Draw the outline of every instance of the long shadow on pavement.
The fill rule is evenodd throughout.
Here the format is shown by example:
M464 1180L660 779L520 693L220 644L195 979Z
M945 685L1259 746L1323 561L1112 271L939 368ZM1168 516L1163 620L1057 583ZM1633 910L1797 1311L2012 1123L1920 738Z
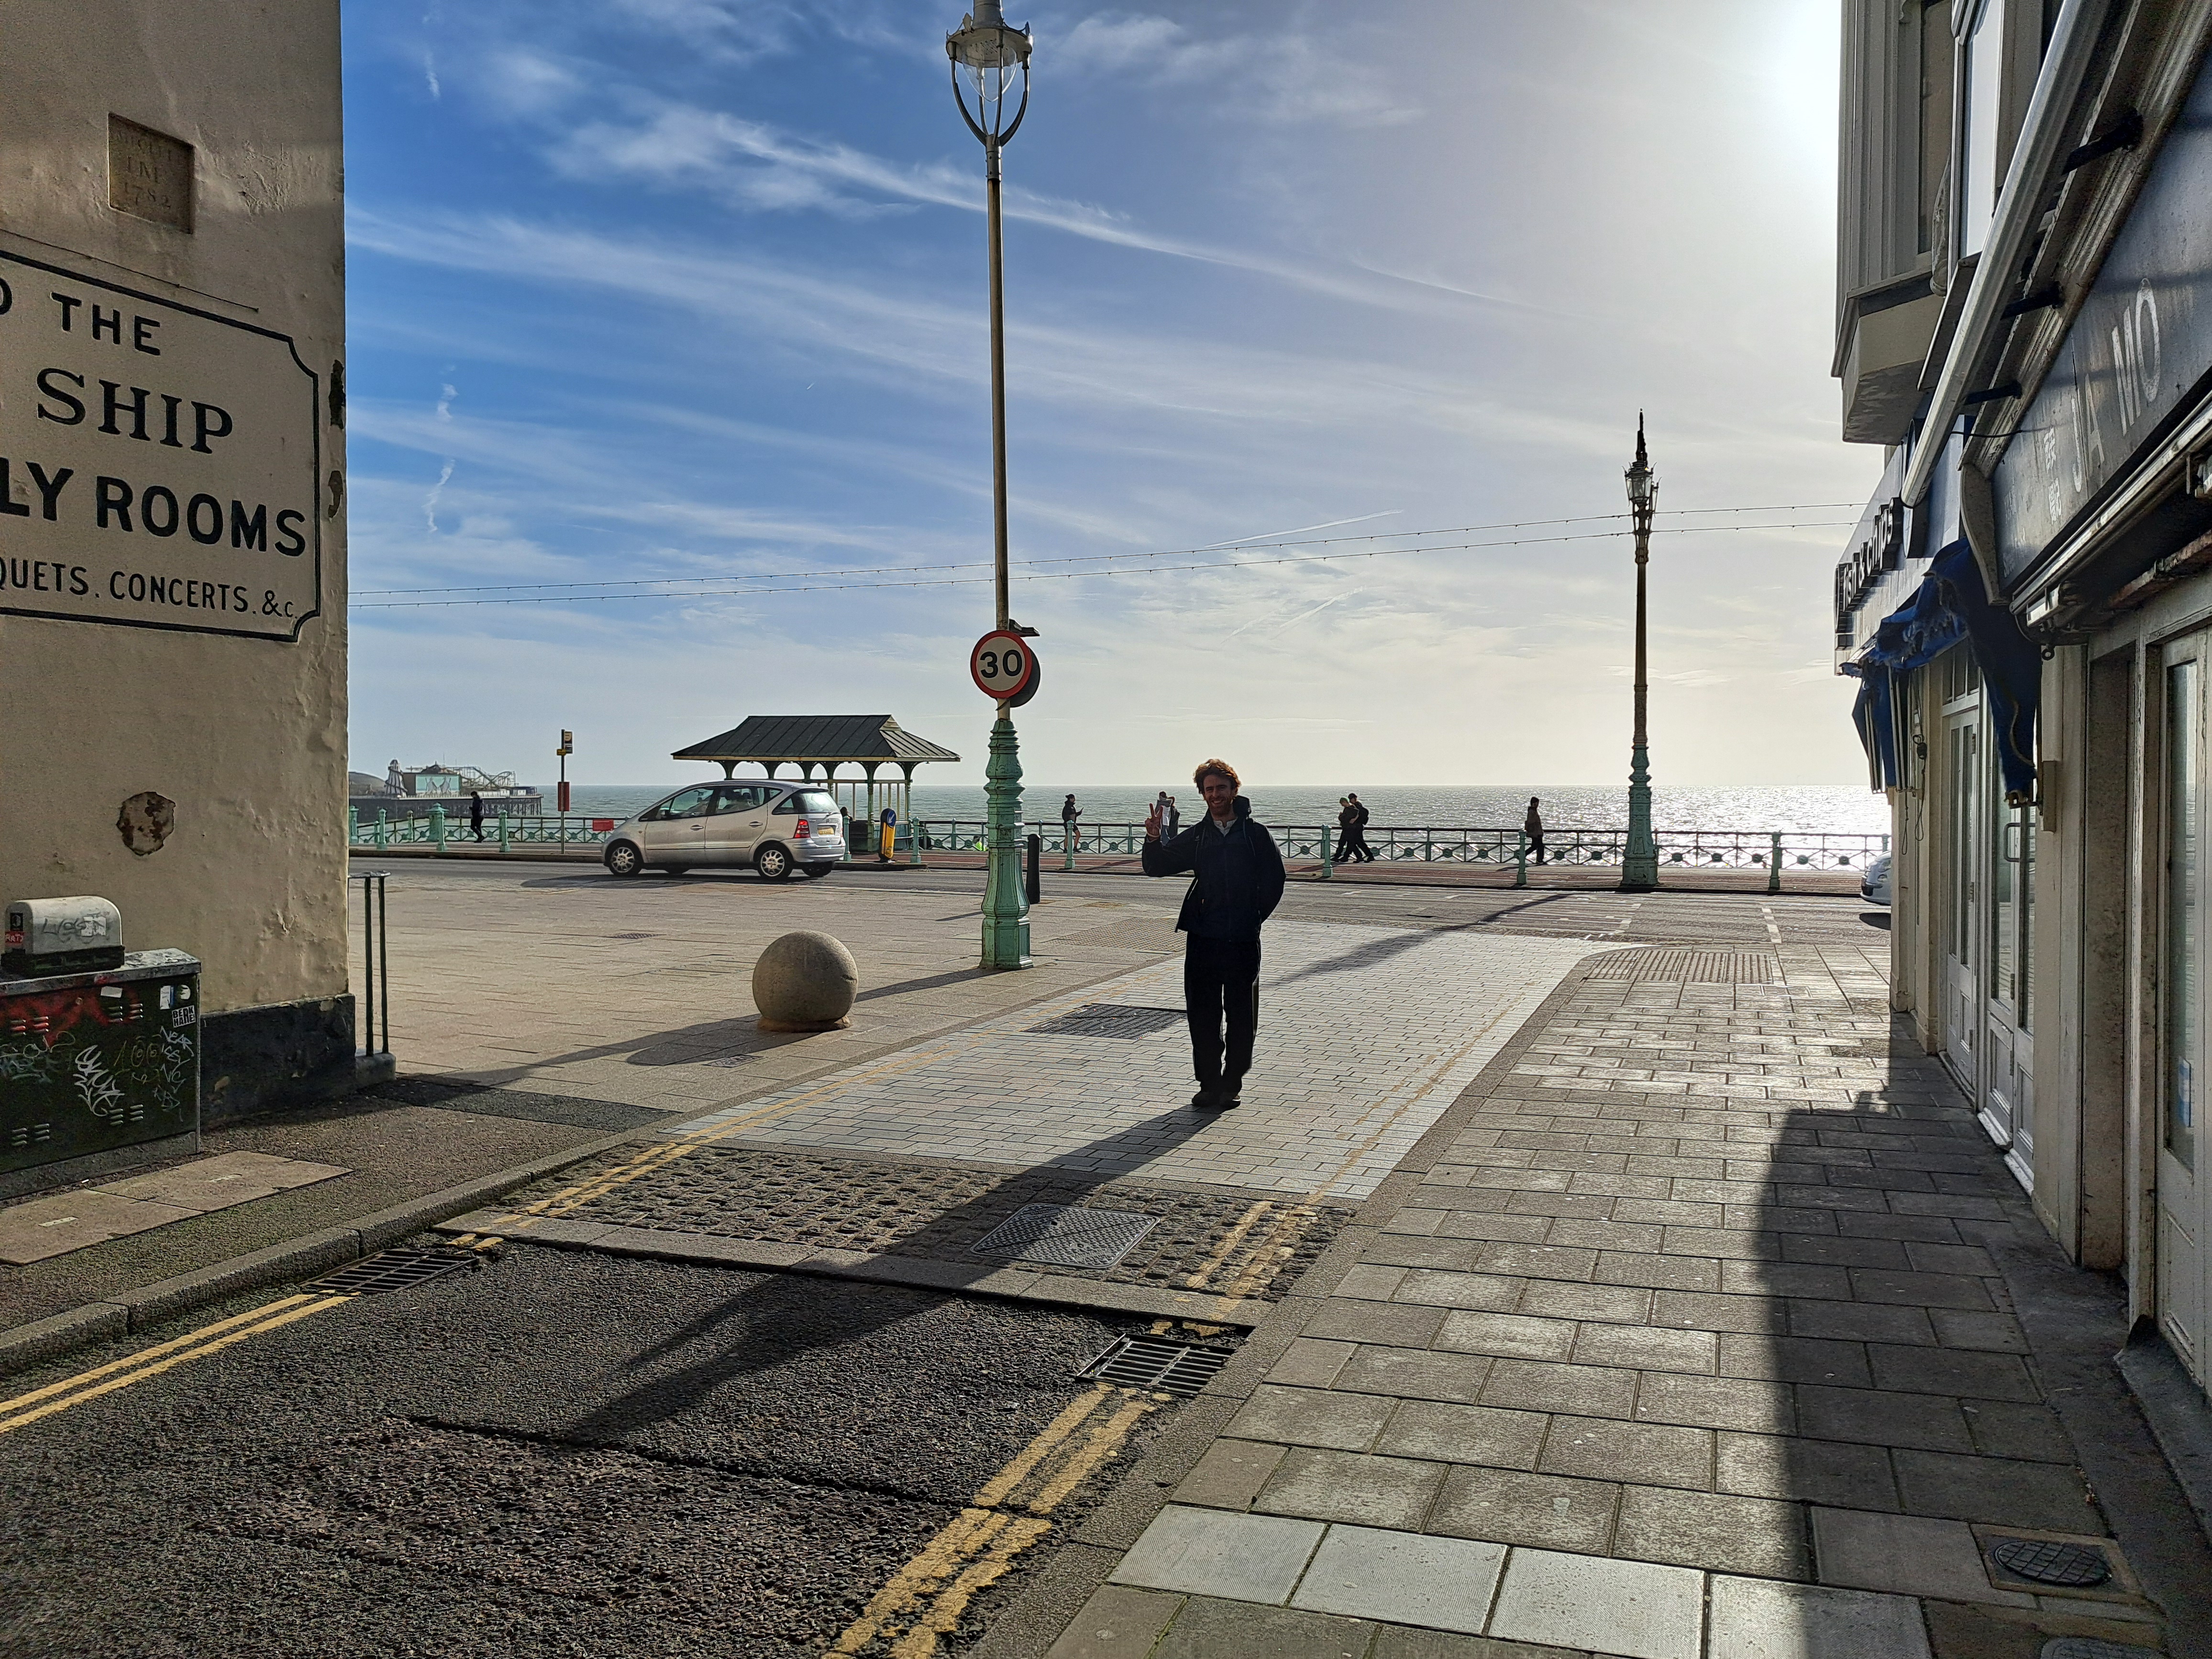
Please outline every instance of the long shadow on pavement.
M1003 1176L981 1193L902 1234L878 1254L921 1257L932 1262L930 1282L913 1286L840 1285L833 1294L822 1280L779 1273L754 1285L632 1359L631 1369L645 1369L698 1344L714 1344L714 1350L673 1371L645 1380L574 1423L568 1437L585 1443L611 1443L685 1413L726 1381L767 1370L812 1349L855 1341L920 1310L917 1296L933 1299L1015 1264L995 1257L950 1261L931 1253L942 1240L969 1238L1000 1221L1020 1201L1080 1204L1085 1195L1194 1137L1213 1120L1186 1106L1059 1155L1051 1164ZM842 1316L825 1328L821 1315L833 1300ZM803 1310L808 1316L803 1331L788 1316Z

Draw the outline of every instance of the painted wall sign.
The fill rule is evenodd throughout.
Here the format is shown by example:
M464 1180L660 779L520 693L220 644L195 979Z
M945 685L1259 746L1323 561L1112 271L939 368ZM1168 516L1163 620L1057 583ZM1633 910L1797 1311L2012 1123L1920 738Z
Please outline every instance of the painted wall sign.
M2036 398L2019 418L2019 434L2006 450L1994 477L2002 576L2009 586L2212 369L2212 217L2203 207L2212 186L2212 60L2208 60Z
M318 377L301 361L289 337L0 249L0 612L291 641L321 605Z

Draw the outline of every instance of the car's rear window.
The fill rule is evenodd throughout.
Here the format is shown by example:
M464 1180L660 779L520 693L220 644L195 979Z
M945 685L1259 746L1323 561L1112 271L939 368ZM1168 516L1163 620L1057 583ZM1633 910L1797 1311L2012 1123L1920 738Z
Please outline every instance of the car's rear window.
M824 791L805 790L794 793L778 804L775 811L780 814L798 814L836 816L838 809L832 797Z

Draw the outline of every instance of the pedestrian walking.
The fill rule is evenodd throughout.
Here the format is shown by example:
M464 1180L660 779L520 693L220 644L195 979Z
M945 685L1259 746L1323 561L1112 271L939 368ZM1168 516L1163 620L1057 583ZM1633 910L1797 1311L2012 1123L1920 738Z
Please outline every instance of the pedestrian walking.
M1079 822L1081 813L1073 793L1070 793L1065 798L1060 814L1063 825L1065 849L1071 854L1079 850Z
M1197 1091L1190 1104L1200 1110L1224 1110L1240 1105L1241 1085L1251 1065L1256 1033L1261 927L1279 903L1285 888L1285 872L1279 848L1264 829L1252 818L1236 773L1224 760L1208 759L1197 768L1194 779L1208 808L1208 816L1171 840L1162 841L1162 817L1156 805L1146 823L1141 867L1152 878L1190 872L1194 878L1182 905L1176 928L1187 935L1184 982Z
M1358 811L1347 797L1340 797L1338 817L1338 846L1334 862L1356 861L1356 845L1358 820Z
M1545 829L1539 808L1539 798L1531 796L1524 820L1523 829L1534 861L1540 865L1545 863Z
M1375 855L1365 836L1365 829L1370 816L1369 810L1354 792L1348 793L1346 799L1357 814L1352 833L1352 842L1355 855L1360 862L1372 862Z
M485 840L483 830L484 806L480 791L471 791L470 824L476 842L482 844Z

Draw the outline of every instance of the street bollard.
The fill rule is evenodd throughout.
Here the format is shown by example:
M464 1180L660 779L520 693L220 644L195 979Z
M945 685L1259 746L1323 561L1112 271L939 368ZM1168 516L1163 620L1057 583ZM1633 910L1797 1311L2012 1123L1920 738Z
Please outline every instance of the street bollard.
M1333 865L1331 838L1328 826L1325 823L1322 827L1320 845L1321 867L1317 879L1327 880L1331 878Z
M387 813L385 809L379 809L374 830L374 844L380 852L386 848L388 830Z
M430 809L431 839L435 851L441 854L445 849L446 816L441 806L434 805Z
M909 827L909 863L918 866L923 862L921 857L924 837L924 826L916 821Z
M1527 884L1527 860L1528 847L1526 831L1516 832L1516 877L1513 885L1516 888L1525 888Z
M360 832L359 809L349 805L348 814L348 845L351 846L358 842Z
M1073 821L1065 821L1063 826L1063 836L1064 853L1062 871L1073 872L1075 869L1075 849L1078 839L1078 835Z
M1782 837L1781 831L1771 832L1769 875L1766 890L1769 894L1778 894L1781 890Z
M498 848L503 854L510 850L508 815L504 811L501 811L498 821Z
M1041 902L1041 858L1042 838L1040 834L1031 833L1026 838L1026 895L1028 902L1033 906Z

